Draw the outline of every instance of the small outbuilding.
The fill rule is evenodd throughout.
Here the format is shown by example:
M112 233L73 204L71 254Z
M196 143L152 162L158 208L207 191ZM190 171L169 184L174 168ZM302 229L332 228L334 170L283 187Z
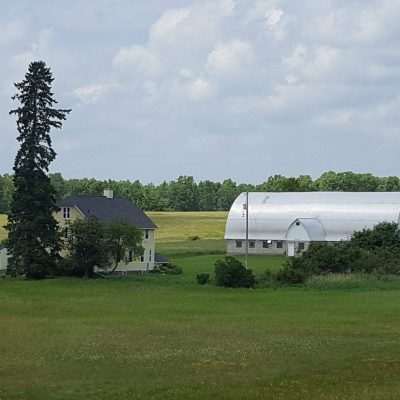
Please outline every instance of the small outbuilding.
M248 209L248 246L249 254L285 254L293 256L305 250L311 242L336 242L350 239L355 231L371 228L382 222L392 222L399 223L400 209L400 192L304 192L276 193L258 192L249 194ZM225 237L228 254L244 254L246 249L246 194L243 193L237 197L230 210L226 224Z

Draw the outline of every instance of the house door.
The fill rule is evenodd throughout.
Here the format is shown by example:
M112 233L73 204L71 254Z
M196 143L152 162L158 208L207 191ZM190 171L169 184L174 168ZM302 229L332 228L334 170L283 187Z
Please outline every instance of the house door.
M295 242L293 241L289 241L287 245L287 255L290 257L294 257L295 255Z

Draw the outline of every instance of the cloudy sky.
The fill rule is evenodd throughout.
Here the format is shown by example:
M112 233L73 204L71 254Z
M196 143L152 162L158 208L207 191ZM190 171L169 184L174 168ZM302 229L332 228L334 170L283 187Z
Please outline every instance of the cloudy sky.
M21 80L30 61L43 58L51 67L55 77L55 92L61 106L73 108L62 132L53 132L58 157L52 168L67 177L87 177L141 180L145 182L158 182L182 175L192 175L197 179L221 180L230 177L240 181L258 182L275 173L290 175L309 174L316 176L326 170L348 170L400 176L400 0L68 0L16 0L2 3L0 18L0 173L11 172L16 149L15 120L7 114L12 105L13 82Z

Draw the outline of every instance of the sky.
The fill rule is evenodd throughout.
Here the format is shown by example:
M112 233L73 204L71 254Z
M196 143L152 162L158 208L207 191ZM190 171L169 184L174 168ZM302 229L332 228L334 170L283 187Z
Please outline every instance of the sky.
M93 177L101 179L125 179L156 183L189 174L197 179L221 180L231 178L243 182L259 183L274 174L292 175L308 174L315 177L327 170L369 172L379 175L400 175L400 0L67 0L18 0L10 1L0 0L0 173L10 173L17 148L15 118L8 115L9 110L17 105L10 99L14 92L13 82L22 80L30 61L43 60L51 67L54 77L54 91L60 107L73 109L62 130L52 132L57 158L51 169L69 178Z

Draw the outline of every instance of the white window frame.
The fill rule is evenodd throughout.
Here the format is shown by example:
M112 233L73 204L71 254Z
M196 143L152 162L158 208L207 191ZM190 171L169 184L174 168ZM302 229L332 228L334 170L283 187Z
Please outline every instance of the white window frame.
M67 220L68 219L70 219L70 207L63 207L63 218Z

